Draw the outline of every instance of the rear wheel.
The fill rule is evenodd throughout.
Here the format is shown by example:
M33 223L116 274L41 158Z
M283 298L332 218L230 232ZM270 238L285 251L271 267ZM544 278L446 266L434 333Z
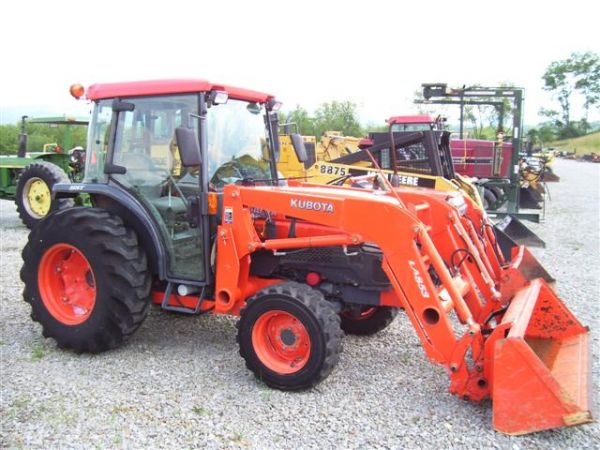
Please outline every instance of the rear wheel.
M500 187L494 186L490 186L489 188L492 192L494 195L496 199L496 201L498 201L504 197L504 192Z
M494 207L497 201L497 197L495 195L489 188L485 187L484 190L483 203L486 210L491 208Z
M382 306L359 306L357 309L351 308L344 311L340 314L341 320L341 327L344 332L348 334L361 335L373 335L386 328L393 322L398 312L398 308Z
M116 347L128 338L141 324L149 310L150 278L145 254L138 244L135 233L124 226L120 218L100 209L92 208L72 208L52 214L34 228L23 251L24 264L21 270L21 278L25 285L24 300L32 306L32 319L42 324L44 336L54 338L60 347L82 352L98 352Z
M341 351L343 334L341 330L339 317L320 292L305 285L294 282L286 282L263 289L248 300L246 306L242 309L238 327L237 340L239 344L241 356L245 359L247 367L261 380L271 387L284 390L298 390L310 388L328 376L337 362Z
M17 211L22 221L28 228L32 228L52 211L63 209L73 206L73 199L57 199L53 201L51 195L54 184L59 183L67 183L70 181L66 173L61 168L56 165L46 161L39 161L26 166L18 177L15 202L17 206Z

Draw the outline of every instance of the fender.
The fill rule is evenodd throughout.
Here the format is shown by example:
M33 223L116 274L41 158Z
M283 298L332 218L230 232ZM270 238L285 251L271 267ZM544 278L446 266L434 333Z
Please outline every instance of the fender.
M53 186L53 197L58 198L67 198L74 197L81 193L86 193L93 197L94 204L118 215L125 221L126 225L134 229L139 237L141 244L148 252L149 264L152 271L157 274L160 280L165 280L167 276L166 264L167 258L166 253L157 224L152 220L150 215L136 198L122 189L117 188L110 184L88 183L58 183Z

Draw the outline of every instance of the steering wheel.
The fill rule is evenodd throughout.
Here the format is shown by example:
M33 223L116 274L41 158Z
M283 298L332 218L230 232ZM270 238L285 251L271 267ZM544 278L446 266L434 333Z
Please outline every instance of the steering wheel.
M215 172L211 179L211 183L215 184L216 186L221 187L227 184L231 184L244 179L245 177L235 163L230 161L221 165ZM229 174L226 172L233 172L233 174Z

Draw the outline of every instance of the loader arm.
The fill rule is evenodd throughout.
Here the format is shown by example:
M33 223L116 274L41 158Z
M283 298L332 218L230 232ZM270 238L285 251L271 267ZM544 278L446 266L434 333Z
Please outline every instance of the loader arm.
M587 331L542 279L530 280L519 266L527 255L521 246L509 265L501 263L490 241L483 214L477 215L473 202L460 209L450 204L448 194L414 189L395 189L394 193L337 187L322 187L306 184L284 187L247 187L227 185L223 193L223 220L217 231L217 276L215 292L215 311L236 313L252 293L266 283L275 283L281 280L261 279L250 275L251 254L259 250L280 252L316 247L375 245L382 251L382 268L389 280L392 289L380 298L382 305L404 308L429 359L445 367L450 378L450 391L458 396L476 401L492 396L494 403L494 423L497 430L516 434L591 421ZM270 239L258 233L253 216L255 210L264 211L270 217L282 220L292 219L320 226L319 235ZM503 366L517 357L523 373L505 370ZM529 412L547 403L547 410L536 415ZM530 385L531 395L521 387L526 379Z
M383 253L383 268L393 287L391 306L404 308L412 322L427 355L430 359L447 367L457 391L462 390L471 376L470 370L464 362L464 355L472 347L474 359L481 359L483 342L480 327L460 293L466 283L454 280L428 234L426 226L410 211L392 197L363 190L333 189L320 187L293 188L251 187L227 186L224 191L224 220L218 231L217 245L218 263L216 293L216 310L232 308L244 300L238 287L246 283L251 254L260 249L283 251L294 248L359 245L367 242L376 244ZM260 208L278 216L286 216L331 227L331 235L303 238L261 240L252 223L251 208ZM465 324L457 336L449 315L452 310L460 321ZM428 272L431 266L443 284L436 286ZM477 393L471 394L473 398L483 398L489 393L486 387L481 387Z

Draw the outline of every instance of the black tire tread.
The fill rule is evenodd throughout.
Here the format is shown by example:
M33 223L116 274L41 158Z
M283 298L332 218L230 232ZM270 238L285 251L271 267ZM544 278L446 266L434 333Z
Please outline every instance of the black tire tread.
M359 321L355 321L342 316L341 319L341 329L347 334L360 335L364 336L373 335L388 327L395 319L398 313L399 309L390 307L380 306L374 313L373 315L365 319Z
M245 306L240 310L240 318L256 302L260 302L263 295L287 295L296 299L315 315L323 331L326 346L324 362L318 374L302 385L296 386L292 388L272 383L265 379L262 380L269 386L273 388L288 390L303 390L312 388L328 376L339 361L344 334L340 327L340 317L320 292L304 284L296 282L283 282L264 288L248 299ZM249 362L248 356L245 352L243 346L239 346L240 354L246 363L246 367L255 374L257 378L262 379L261 374ZM236 337L236 343L240 343L239 331ZM239 330L239 320L237 324Z
M29 215L22 201L23 187L27 179L33 176L43 177L52 181L49 186L52 190L52 186L57 183L66 183L70 182L68 176L62 168L48 161L37 161L30 164L23 169L18 176L16 181L17 185L15 201L18 214L22 222L29 228L33 228L41 220ZM53 199L50 212L56 211L72 207L74 203L73 199L66 198L62 199Z
M151 284L151 278L147 268L146 253L140 248L134 231L125 227L121 219L101 209L76 207L51 213L30 233L29 240L22 253L24 263L20 275L25 285L23 293L24 300L32 306L32 319L42 324L44 337L53 337L61 348L73 349L77 352L88 352L95 353L114 348L126 341L139 327L149 312L150 306L149 296ZM96 330L91 338L81 341L53 332L51 327L39 318L43 316L35 311L41 306L41 301L37 298L37 275L36 256L38 244L56 229L65 227L75 234L85 236L102 256L95 262L107 273L111 280L107 289L108 295L101 301L106 301L110 310L110 319Z

